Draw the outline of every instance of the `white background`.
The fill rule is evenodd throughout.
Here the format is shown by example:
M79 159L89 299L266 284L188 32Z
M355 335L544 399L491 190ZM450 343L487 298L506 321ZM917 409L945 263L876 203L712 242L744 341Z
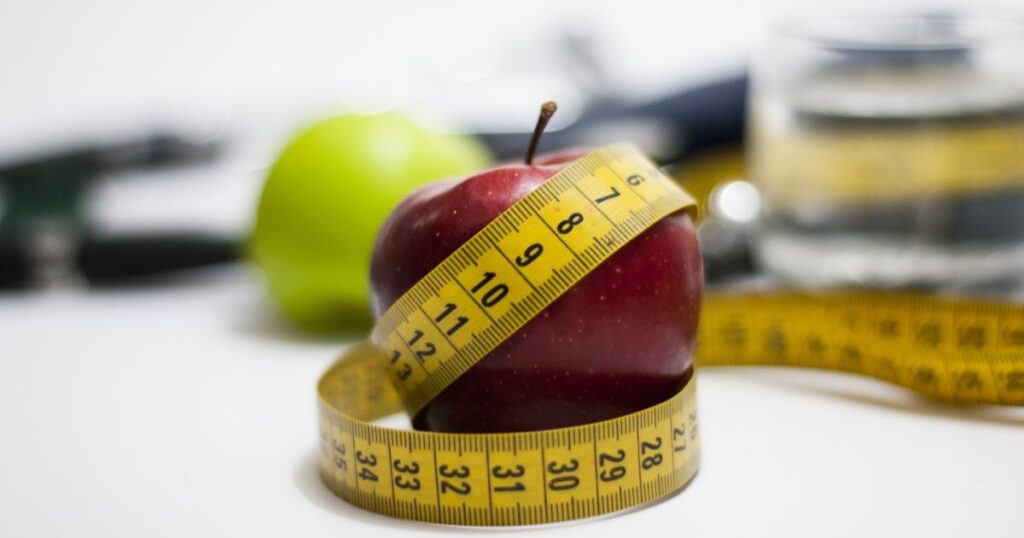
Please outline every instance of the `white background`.
M185 125L202 136L229 135L237 142L231 159L191 179L150 185L108 184L97 195L97 210L109 225L153 226L186 218L229 230L245 230L262 171L273 149L298 122L327 110L401 108L463 125L493 124L515 129L545 97L558 96L570 118L575 89L551 74L561 67L544 54L560 30L597 35L596 54L609 73L606 88L635 97L656 96L674 85L739 68L758 33L779 15L816 11L865 12L919 2L847 2L837 7L797 2L508 2L243 2L7 1L0 7L0 159L72 141L114 137L153 125ZM258 278L245 269L232 269L154 288L0 295L0 536L369 536L405 533L492 534L496 533L394 521L349 507L325 490L315 475L315 380L341 349L344 342L303 338L278 325L267 312ZM1024 481L1024 414L1014 409L963 409L925 402L897 388L837 374L753 369L702 370L699 388L705 462L695 482L679 496L641 510L602 519L523 531L535 535L824 536L1021 536L1020 503ZM1002 1L995 13L1023 7Z

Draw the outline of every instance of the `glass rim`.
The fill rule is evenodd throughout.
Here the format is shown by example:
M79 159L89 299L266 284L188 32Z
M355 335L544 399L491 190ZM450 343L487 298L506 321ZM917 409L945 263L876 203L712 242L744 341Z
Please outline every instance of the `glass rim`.
M999 18L956 14L937 15L869 16L810 18L790 20L774 26L772 33L777 37L798 41L808 46L836 50L884 51L899 52L960 50L1020 39L1024 44L1024 19L1017 17ZM886 38L880 35L883 29L893 30L901 26L904 31L917 27L919 31L895 33L900 38ZM920 31L931 25L933 30L946 29L956 29L955 33L925 35ZM872 32L879 34L872 37Z

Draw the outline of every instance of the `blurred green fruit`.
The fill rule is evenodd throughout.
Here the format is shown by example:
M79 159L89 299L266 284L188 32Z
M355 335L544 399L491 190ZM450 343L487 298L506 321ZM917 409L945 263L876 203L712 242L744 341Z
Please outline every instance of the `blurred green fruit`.
M490 164L490 156L480 143L466 136L435 134L396 114L371 116L343 115L314 124L292 140L272 167L265 182L250 243L251 254L264 273L270 295L289 318L304 328L324 332L365 330L372 322L369 304L369 270L371 254L378 230L394 206L411 190L432 180L478 171Z

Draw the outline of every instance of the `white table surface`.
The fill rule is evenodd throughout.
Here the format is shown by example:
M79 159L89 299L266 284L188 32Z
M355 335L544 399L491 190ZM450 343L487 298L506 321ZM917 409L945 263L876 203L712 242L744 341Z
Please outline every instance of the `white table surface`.
M263 304L259 282L245 270L229 270L201 279L158 288L0 297L0 536L251 536L385 536L397 531L425 535L442 533L493 535L495 531L465 529L398 521L350 507L327 491L317 477L314 384L344 343L303 339L275 323ZM682 493L663 502L621 515L524 531L539 536L648 536L661 531L678 536L1020 536L1020 505L1024 488L1024 412L1003 408L963 409L924 402L898 388L839 374L758 369L709 369L699 372L699 396L704 448L704 465L694 482Z

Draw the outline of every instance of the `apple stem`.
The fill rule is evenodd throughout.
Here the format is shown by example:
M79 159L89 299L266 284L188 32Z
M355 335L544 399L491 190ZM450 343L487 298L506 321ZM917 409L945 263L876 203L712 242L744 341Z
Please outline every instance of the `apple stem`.
M539 116L526 153L525 162L526 165L531 165L542 134L550 119L557 109L556 103L552 101L548 101L542 104Z

